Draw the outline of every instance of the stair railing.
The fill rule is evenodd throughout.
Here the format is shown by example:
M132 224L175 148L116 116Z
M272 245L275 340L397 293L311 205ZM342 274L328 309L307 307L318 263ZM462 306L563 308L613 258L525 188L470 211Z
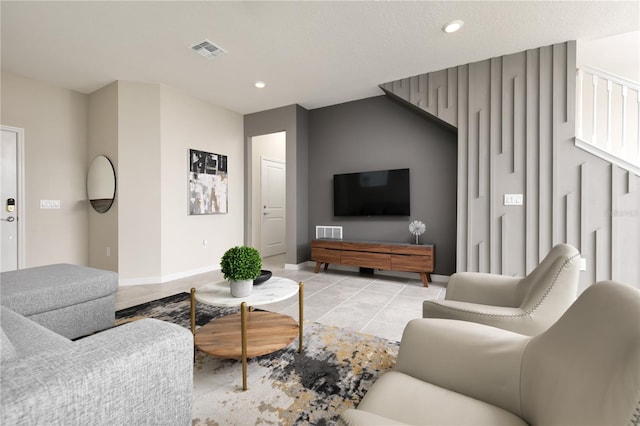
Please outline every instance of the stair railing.
M576 141L577 146L635 173L640 175L640 84L627 79L590 66L580 66L577 71L577 80L578 88L577 92ZM592 84L585 84L590 79ZM591 110L590 115L584 110Z

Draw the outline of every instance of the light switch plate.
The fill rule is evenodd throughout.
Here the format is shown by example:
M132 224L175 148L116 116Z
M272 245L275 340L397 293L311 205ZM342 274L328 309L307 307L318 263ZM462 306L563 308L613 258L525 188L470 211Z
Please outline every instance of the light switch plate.
M60 200L40 200L40 208L43 209L60 209Z
M523 194L504 194L504 204L505 206L512 205L510 206L517 205L523 205Z

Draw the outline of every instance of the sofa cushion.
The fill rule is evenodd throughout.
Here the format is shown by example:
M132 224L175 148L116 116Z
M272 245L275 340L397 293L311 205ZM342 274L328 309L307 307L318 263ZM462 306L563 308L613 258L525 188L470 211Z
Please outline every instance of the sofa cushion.
M8 337L2 329L0 329L0 359L2 364L16 357L16 352L15 348Z
M455 425L466 424L494 426L501 425L527 425L521 418L508 411L484 402L420 380L400 372L392 371L382 376L369 391L358 406L358 410L362 410L407 424L422 424ZM475 380L472 376L468 380Z
M0 279L1 287L0 304L22 315L29 316L78 304L97 299L114 294L118 287L118 275L114 272L70 264L55 264L1 273Z
M23 357L39 353L45 351L68 348L72 344L71 340L59 335L19 314L3 306L0 306L0 322L3 334L7 337L14 349L14 357Z

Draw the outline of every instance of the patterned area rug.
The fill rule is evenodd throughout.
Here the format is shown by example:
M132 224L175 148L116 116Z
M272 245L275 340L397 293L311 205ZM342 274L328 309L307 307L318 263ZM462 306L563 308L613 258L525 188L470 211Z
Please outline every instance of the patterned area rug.
M240 361L219 359L197 351L194 369L194 398L193 425L328 425L336 423L339 415L344 409L355 407L380 375L388 371L394 366L399 343L345 329L305 321L304 336L304 350L302 354L297 352L298 339L284 349L271 354L251 359L248 363L248 391L242 391L242 376ZM175 295L116 312L117 324L148 317L169 321L189 329L189 293ZM230 308L221 309L198 303L196 311L196 324L202 326L212 319L238 311Z

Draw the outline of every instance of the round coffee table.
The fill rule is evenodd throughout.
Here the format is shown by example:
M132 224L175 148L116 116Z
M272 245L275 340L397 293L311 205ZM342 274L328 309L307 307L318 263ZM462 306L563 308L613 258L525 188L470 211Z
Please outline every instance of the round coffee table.
M292 280L280 277L271 277L268 281L254 286L252 294L246 297L238 298L231 296L229 282L219 282L206 285L197 290L191 288L191 329L194 336L194 346L205 353L218 357L242 360L243 390L247 390L247 359L274 352L283 348L299 337L299 352L302 352L303 340L303 282L296 283ZM195 317L196 301L202 303L220 307L240 307L240 313L229 315L212 320L196 331L195 326ZM291 317L283 314L265 311L255 311L252 307L278 302L294 296L297 292L299 296L299 319L298 323Z

